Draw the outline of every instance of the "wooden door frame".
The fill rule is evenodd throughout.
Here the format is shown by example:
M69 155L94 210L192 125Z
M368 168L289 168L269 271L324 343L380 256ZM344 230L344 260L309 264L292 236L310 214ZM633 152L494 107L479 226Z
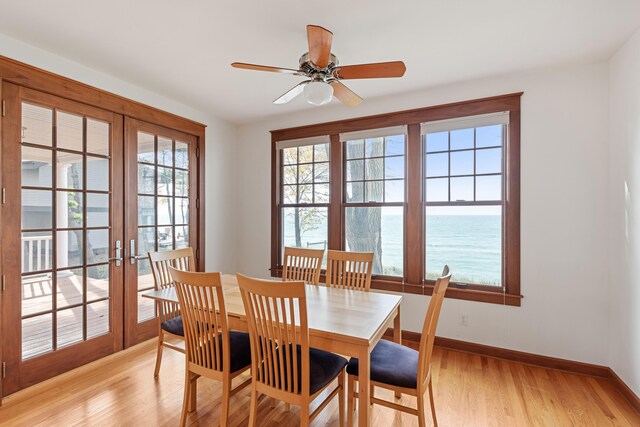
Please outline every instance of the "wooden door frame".
M122 116L108 111L12 84L4 81L3 90L7 100L3 139L4 161L11 162L11 168L2 165L3 182L7 203L3 204L4 226L11 229L13 233L4 233L2 251L4 270L7 280L7 288L5 298L7 302L2 311L3 325L9 326L22 317L21 304L14 304L20 293L22 272L21 263L16 262L16 248L21 247L20 216L21 207L18 203L22 187L19 161L22 144L19 132L21 104L25 101L51 108L80 114L110 122L111 165L110 184L110 218L109 246L113 249L113 241L123 236L122 214L123 169L122 156ZM123 308L123 283L122 268L110 263L110 331L103 335L46 353L32 359L22 360L20 338L21 324L15 325L10 334L4 333L10 329L3 330L2 341L7 340L6 348L12 348L14 353L3 354L8 374L3 383L3 392L11 393L120 350L123 346L122 312ZM57 190L54 184L50 190L54 196ZM55 302L56 287L51 291ZM29 376L19 374L19 368L22 373L28 372ZM13 292L12 300L6 299ZM47 357L46 362L40 357Z
M199 220L201 202L197 202L198 196L202 196L200 189L200 178L198 174L199 164L202 158L202 154L197 154L200 149L198 137L187 133L125 116L124 127L124 163L125 201L124 235L125 261L125 324L124 344L126 348L156 336L158 332L158 318L150 319L141 323L137 323L137 310L138 306L137 267L138 263L130 264L130 257L137 254L130 254L129 244L131 237L135 238L137 253L139 251L137 215L138 193L138 185L137 181L138 171L137 152L138 146L137 135L138 131L159 135L188 143L193 149L189 149L189 193L188 197L190 201L189 214L189 242L197 242L196 248L200 247L201 237ZM200 272L205 269L200 267L203 260L202 254L195 250L196 263ZM195 165L196 171L192 170L191 165ZM135 318L131 318L132 313L136 314ZM156 230L160 225L155 224ZM135 289L130 285L135 284Z
M205 270L205 134L206 125L141 103L33 66L4 56L0 55L0 99L4 100L4 94L1 89L3 82L7 82L110 111L114 113L152 123L156 123L196 136L199 154L197 165L198 183L197 190L200 207L197 215L198 233L197 240L193 245L198 251L199 258L196 262L199 271ZM0 328L4 327L3 322L5 307L3 293L0 288ZM4 382L0 374L0 406L4 393ZM0 117L0 148L3 148L2 133L2 117ZM0 338L0 360L4 361L2 342ZM2 257L0 257L0 275L4 273ZM0 208L0 224L3 230L4 219ZM0 241L4 247L4 237L0 229ZM0 178L0 185L3 189L6 183ZM0 162L4 159L0 149Z

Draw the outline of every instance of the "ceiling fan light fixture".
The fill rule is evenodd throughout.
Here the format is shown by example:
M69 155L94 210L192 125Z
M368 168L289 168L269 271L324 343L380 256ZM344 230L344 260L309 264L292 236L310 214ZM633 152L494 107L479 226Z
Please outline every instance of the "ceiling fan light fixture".
M307 102L313 105L319 106L324 105L330 102L333 96L333 87L329 84L325 82L317 81L313 81L305 85L303 92L305 98Z

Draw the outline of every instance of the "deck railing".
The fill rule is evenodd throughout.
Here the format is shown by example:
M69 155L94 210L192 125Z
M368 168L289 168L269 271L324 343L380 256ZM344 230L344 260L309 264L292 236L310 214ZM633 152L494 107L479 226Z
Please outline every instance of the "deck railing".
M42 236L30 236L22 237L22 271L25 272L48 270L52 268L52 262L51 258L52 248L52 235L44 235Z

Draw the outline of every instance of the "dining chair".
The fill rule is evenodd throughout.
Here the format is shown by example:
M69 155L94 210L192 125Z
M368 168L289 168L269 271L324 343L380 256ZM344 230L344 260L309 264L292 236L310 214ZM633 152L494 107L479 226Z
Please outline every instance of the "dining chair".
M155 290L159 290L169 288L173 286L169 270L172 267L182 270L189 271L195 271L195 265L193 253L193 249L189 247L181 249L155 252L148 253L153 277ZM167 341L167 338L172 338L184 341L183 321L177 304L163 301L157 303L159 322L157 350L156 362L154 372L154 377L158 377L161 364L164 347L183 353L185 352L181 347L174 345Z
M286 282L288 283L254 279L237 273L238 283L244 304L251 341L252 379L251 403L249 425L256 426L258 393L262 393L271 397L300 407L301 426L307 426L322 411L332 398L338 395L338 402L340 426L344 425L345 369L348 360L338 355L309 347L309 335L305 289L304 281ZM314 412L310 413L310 404L337 378L337 387L322 401Z
M194 382L201 376L222 382L222 399L220 425L227 426L230 397L251 383L251 377L232 390L232 379L251 368L251 347L249 333L229 331L220 272L200 273L184 271L169 267L169 273L173 280L180 305L185 335L186 360L184 394L180 425L185 426L189 404L195 410L196 395L192 395Z
M371 282L374 253L337 251L335 250L328 250L327 265L326 283L328 287L333 287L356 290L369 291Z
M380 405L418 416L418 427L425 427L424 393L428 390L433 424L437 427L437 421L433 393L431 364L436 328L445 293L451 277L446 265L442 276L437 279L429 304L424 323L418 351L402 345L386 340L380 340L370 354L370 369L371 387L380 387L394 391L397 399L402 393L417 397L417 409L374 397L373 391L370 395L370 403ZM356 389L358 370L358 359L352 357L347 365L348 385L347 425L351 426L355 404L355 400L358 396Z
M282 279L285 281L303 281L307 283L316 285L319 283L323 256L324 256L324 249L313 249L285 247L284 252L283 272Z

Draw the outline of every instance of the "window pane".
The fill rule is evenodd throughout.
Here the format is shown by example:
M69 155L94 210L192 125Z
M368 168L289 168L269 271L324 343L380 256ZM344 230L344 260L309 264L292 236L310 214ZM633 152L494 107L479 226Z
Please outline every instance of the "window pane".
M384 202L404 202L404 180L389 180L385 182L385 191Z
M314 173L313 164L300 164L298 167L298 184L305 184L313 182L313 175Z
M286 184L293 184L297 183L297 165L294 165L290 166L284 166L283 169L283 182Z
M53 111L50 109L30 104L22 103L22 142L47 146L52 146L53 126Z
M448 162L449 162L448 153L440 153L436 154L426 154L426 177L448 176L449 167Z
M53 242L52 231L43 231L41 232L23 232L21 237L22 253L22 264L21 271L25 273L52 269L53 253Z
M494 175L492 176L478 176L476 179L476 200L487 201L489 200L498 201L502 199L502 175Z
M380 137L381 138L370 138L365 140L366 146L366 157L374 157L383 156L384 152L384 139Z
M451 201L474 201L474 181L473 177L463 177L461 178L451 178L450 182L451 190Z
M183 142L177 141L175 143L176 146L175 151L175 167L184 169L188 169L189 165L189 159L188 144Z
M189 199L185 198L175 198L175 224L189 224Z
M451 146L451 150L466 149L474 147L474 127L469 129L464 129L452 131L450 133Z
M370 180L384 179L383 158L376 158L374 159L365 159L365 179Z
M400 155L404 155L405 147L404 149L405 135L398 135L385 138L385 156Z
M87 246L86 250L87 254L87 263L92 264L104 262L107 262L110 256L109 234L109 229L87 230Z
M142 294L138 293L138 323L151 319L155 316L155 307L156 305L154 301L148 298L142 297Z
M365 196L365 202L383 202L384 181L366 181L365 184L366 193Z
M86 227L105 227L109 226L109 194L103 194L87 193L86 198L87 202L86 211Z
M395 276L403 276L403 207L346 207L345 212L345 242L346 250L357 252L375 252L373 274L381 274Z
M189 227L185 225L186 226L175 226L175 241L176 239L175 245L176 249L189 247Z
M478 284L492 286L501 286L502 258L502 208L498 206L467 206L463 207L426 207L426 278L435 279L440 275L445 264L449 266L452 273L452 280L457 282Z
M110 288L109 283L110 278L109 275L109 264L104 264L87 268L87 301L92 301L109 297Z
M405 157L403 156L401 157L391 157L385 158L385 179L404 178L404 163Z
M502 133L503 125L494 125L492 126L480 127L476 129L476 147L481 147L502 146Z
M435 133L431 133L426 135L426 152L447 151L449 148L448 139L449 137L448 132L439 132Z
M173 195L173 168L159 167L157 169L157 195Z
M312 203L313 201L313 186L311 185L301 185L299 186L298 187L298 197L299 195L298 203Z
M80 228L84 226L83 205L83 194L79 192L75 192L57 191L57 208L56 225L58 229L73 228Z
M174 223L173 200L172 198L164 197L157 197L158 221L158 225L166 225Z
M351 161L347 161L347 168L346 177L347 181L351 181L362 180L364 179L364 160L353 160Z
M173 226L167 226L163 227L158 227L158 233L157 237L158 241L158 251L170 250L174 249L173 234Z
M109 299L87 305L87 340L107 333L110 331L110 315L109 311L110 303Z
M83 117L66 113L57 110L56 115L56 131L57 137L56 144L58 148L63 148L78 151L83 151Z
M23 276L21 284L22 286L22 305L21 312L22 316L26 316L37 313L49 311L53 310L53 281L50 273L40 273L33 275Z
M313 160L313 146L311 145L309 146L304 146L298 147L298 163L311 163Z
M291 148L287 148L283 149L283 164L287 165L288 164L296 164L297 162L297 147L293 147Z
M329 184L317 184L315 185L314 186L314 196L315 198L314 203L329 203Z
M96 154L104 155L108 156L110 154L109 149L109 123L98 121L93 119L87 118L87 151Z
M283 218L282 225L283 223L283 247L298 247L318 249L326 249L327 245L327 218L328 208L324 207L320 208L311 207L309 208L284 208L282 212Z
M86 176L88 190L104 191L109 191L110 184L109 183L110 176L109 163L108 159L86 156L87 166Z
M175 170L175 196L183 196L187 197L189 194L189 180L188 171Z
M83 281L84 277L83 268L75 268L77 269L59 271L57 274L57 285L56 300L58 309L82 303L84 299L84 290Z
M57 181L55 185L59 188L78 189L83 189L83 156L80 154L75 154L58 151L56 154L56 177Z
M138 132L138 161L140 162L155 163L155 136L142 132Z
M296 204L297 202L297 186L295 185L284 185L283 188L283 199L285 204Z
M155 209L155 198L152 196L138 196L138 225L155 225L156 220Z
M154 252L155 250L156 232L155 227L146 227L138 229L138 238L137 242L138 248L138 254L142 254L146 255L148 251L149 252ZM138 267L139 272L140 274L140 264ZM139 260L139 265L140 263L141 260Z
M476 155L476 173L480 174L491 173L501 173L502 169L502 151L501 147L496 149L489 149L477 150Z
M449 201L449 184L447 178L439 178L435 179L426 179L426 198L427 202L438 202Z
M346 201L352 203L358 203L363 202L364 198L364 183L360 182L355 182L351 183L347 183L347 187L346 191L347 199Z
M364 157L364 140L354 140L352 141L346 141L346 155L347 159L360 158Z
M60 311L57 312L57 347L64 347L83 340L83 326L84 320L83 307L80 306L69 309Z
M320 162L329 161L329 144L316 144L318 145L314 145L314 161L316 162Z
M158 144L157 157L159 165L173 166L173 140L158 136Z
M79 266L83 264L84 259L82 230L76 230L72 231L58 231L56 234L57 239L56 246L57 268L60 269L72 266Z
M460 152L454 152L450 153L451 167L451 175L472 175L474 172L474 151L462 151Z
M52 192L40 190L22 190L21 224L22 229L48 229L52 228L52 219L53 215L52 204Z
M53 327L52 314L51 313L22 320L22 359L24 360L49 352L53 350Z
M321 183L325 183L329 182L329 163L316 163L314 166L314 182Z
M155 194L155 189L156 185L155 180L155 167L150 165L138 164L138 192L142 194Z
M21 176L23 186L43 187L50 188L52 184L52 150L41 149L23 146L22 149Z

